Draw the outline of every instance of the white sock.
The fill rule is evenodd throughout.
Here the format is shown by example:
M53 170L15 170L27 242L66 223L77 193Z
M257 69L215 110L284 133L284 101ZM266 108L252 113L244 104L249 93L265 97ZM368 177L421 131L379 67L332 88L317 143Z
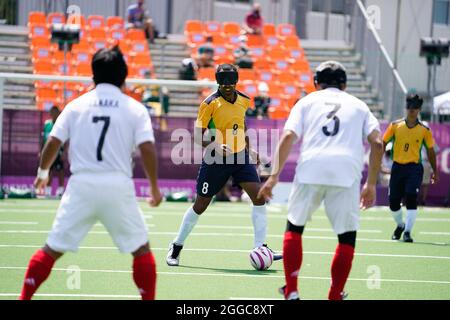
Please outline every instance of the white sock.
M406 215L405 232L411 232L412 229L415 223L415 222L417 215L418 210L416 209L408 209Z
M391 211L391 213L394 219L398 226L404 226L403 218L403 214L402 209L401 207L398 211Z
M57 188L56 194L58 195L62 195L64 192L64 187L61 187L61 186Z
M199 215L194 211L192 207L190 207L186 212L185 214L177 236L174 241L175 244L180 245L184 245L184 242L196 224L199 218Z
M252 219L254 230L254 247L259 247L261 246L265 243L267 230L267 214L266 205L261 205L263 206L253 206L252 211Z

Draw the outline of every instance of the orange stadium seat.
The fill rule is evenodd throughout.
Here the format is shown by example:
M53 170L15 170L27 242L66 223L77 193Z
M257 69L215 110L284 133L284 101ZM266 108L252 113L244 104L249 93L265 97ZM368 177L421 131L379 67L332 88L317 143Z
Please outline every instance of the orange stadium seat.
M28 26L30 26L34 24L46 24L46 17L44 13L43 12L39 12L33 11L35 12L30 12L28 16Z
M110 30L117 29L122 29L125 27L125 23L122 17L118 16L111 16L109 17L108 17L106 22L107 26Z
M282 37L292 36L296 35L296 31L295 26L294 26L291 24L279 24L277 28L277 34Z
M47 38L39 37L37 38L31 38L30 41L30 48L31 50L35 50L38 48L43 48L52 49L57 46L56 44L52 44L50 41L50 38Z
M256 69L263 69L268 70L272 68L272 65L270 61L264 56L263 57L256 59L254 57L253 62L253 67Z
M256 81L249 80L245 80L241 82L239 82L241 90L240 90L251 98L253 98L258 95L258 86L256 82Z
M293 74L288 72L282 72L284 73L280 73L277 78L278 81L284 84L293 84L297 82L299 82L298 81L297 77Z
M268 36L264 38L265 40L265 44L266 46L271 47L279 46L281 43L278 37L274 36Z
M297 82L301 83L302 84L306 84L313 83L314 80L313 77L312 73L309 71L301 71L295 73L297 76Z
M79 50L81 51L72 52L72 61L75 63L90 63L92 58L92 56L91 54L88 50L84 51Z
M72 48L72 52L83 51L89 51L91 50L91 46L89 42L86 40L82 40L78 43L73 45Z
M50 59L52 56L52 50L46 47L39 47L33 50L32 51L32 59L33 61L41 59Z
M151 63L151 58L148 52L140 52L138 53L134 52L130 54L131 62L132 63L138 65L150 65Z
M50 38L50 35L49 30L46 24L34 24L29 27L29 37L32 38L42 37L45 38Z
M133 78L148 78L147 74L148 75L153 75L153 70L151 66L147 65L138 65L132 64L130 67L130 72L129 76Z
M230 35L228 38L228 46L233 48L239 46L241 43L241 36L239 35Z
M290 83L288 84L283 84L282 86L283 94L288 97L290 98L295 97L300 97L300 87L294 84Z
M281 96L283 94L283 90L282 87L275 84L269 84L269 95L272 96Z
M81 83L73 82L66 82L65 84L66 90L75 90L75 91L79 90L80 86L82 85ZM63 90L64 88L64 82L62 81L55 81L57 82L53 82L51 88L56 91Z
M106 39L100 40L102 39L98 39L91 42L92 48L94 52L98 51L99 50L107 47L107 43Z
M199 33L192 33L188 35L187 34L188 40L188 45L192 47L203 43L205 42L205 38L203 34Z
M283 43L286 48L298 48L300 47L300 43L299 38L295 35L291 36L287 36L284 40Z
M240 35L241 33L241 29L239 24L235 22L224 22L223 25L223 30L224 34L228 36L235 35Z
M310 71L310 67L308 61L304 59L300 59L302 60L297 60L291 64L291 68L297 72L300 71Z
M70 63L59 62L54 64L55 66L55 73L59 75L72 75L73 69Z
M198 33L202 33L203 31L203 25L201 21L197 20L187 20L185 23L185 28L184 30L185 34Z
M35 89L36 99L37 101L41 100L50 99L56 99L57 97L57 91L56 91L51 88L37 88Z
M262 47L253 47L249 48L249 55L254 58L260 58L265 56L265 49Z
M117 43L117 42L125 39L126 33L124 29L121 29L118 28L114 29L110 29L108 32L108 37L111 43L112 42Z
M87 20L87 25L89 29L104 29L105 25L104 17L99 15L90 15Z
M53 68L55 67L53 63L52 63L50 59L45 59L43 60L38 60L34 61L33 66L33 73L38 74L54 74L55 69Z
M206 21L204 24L204 33L207 35L216 35L222 32L222 25L220 22L216 21Z
M137 40L135 41L131 41L129 44L129 48L131 51L138 52L148 52L149 50L148 43L147 41Z
M274 67L279 73L288 71L290 66L288 61L287 61L284 59L276 59L278 60L274 60Z
M64 61L64 51L58 50L53 53L53 62L57 64L65 62ZM67 62L70 62L72 58L72 56L71 52L68 52L66 56L67 60Z
M52 12L48 14L47 19L47 24L50 25L57 23L64 24L66 20L65 16L63 13L59 12Z
M67 22L65 23L69 24L80 25L83 29L86 25L86 20L84 16L82 15L73 14L69 16L68 15Z
M92 76L91 62L80 62L80 63L76 63L74 66L74 74L78 76Z
M258 79L263 82L271 83L271 82L275 81L275 75L272 71L268 70L259 70L258 73Z
M243 68L239 69L239 80L241 81L250 80L255 81L257 78L255 71L252 69L248 69Z
M255 35L249 34L247 36L247 46L251 47L260 46L264 45L264 37L259 35Z
M288 50L290 58L296 60L305 58L304 57L304 50L301 48L292 48L288 49Z
M213 39L212 43L215 45L219 45L223 46L227 44L227 39L221 35L217 34L215 35L213 35Z
M273 61L280 60L286 60L288 57L288 52L284 49L280 47L274 47L269 50L268 49L268 54L269 58Z
M215 81L215 68L200 68L198 72L198 75L197 79L200 80L209 79L207 80Z
M128 29L126 35L126 39L129 40L146 40L146 37L144 31L140 29Z
M285 102L284 99L279 96L271 96L270 106L268 112L269 118L274 119L284 119L288 117L290 111Z
M119 46L119 48L124 55L128 54L129 50L129 47L128 42L124 41L120 41L118 44Z
M263 35L266 36L276 36L276 29L275 25L270 23L267 23L263 25Z
M89 41L102 40L106 40L106 31L103 29L89 29L87 33L88 39Z

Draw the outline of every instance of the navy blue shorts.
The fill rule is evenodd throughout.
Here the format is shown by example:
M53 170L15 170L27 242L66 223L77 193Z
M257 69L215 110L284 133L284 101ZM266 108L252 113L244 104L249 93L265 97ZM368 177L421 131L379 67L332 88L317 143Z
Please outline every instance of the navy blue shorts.
M401 164L394 162L391 172L391 176L389 186L389 197L392 199L401 199L407 194L413 195L417 195L421 186L423 177L423 168L422 164L410 163L412 164Z
M196 190L198 195L205 197L212 197L218 193L224 186L230 178L233 178L233 184L238 185L245 182L254 182L261 183L256 169L256 165L250 163L247 152L245 155L245 163L239 164L235 163L231 164L227 164L224 159L224 164L208 164L203 161L198 173Z

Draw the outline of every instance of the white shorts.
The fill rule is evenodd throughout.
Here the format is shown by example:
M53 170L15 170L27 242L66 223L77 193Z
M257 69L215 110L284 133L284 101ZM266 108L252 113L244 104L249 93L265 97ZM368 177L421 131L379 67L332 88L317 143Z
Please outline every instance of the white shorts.
M60 203L52 229L46 241L50 248L58 252L64 252L69 251L76 252L81 242L95 223L100 222L104 225L119 250L124 253L132 253L148 242L148 231L143 216L136 199L133 181L125 175L112 173L102 174L88 174L84 173L74 175L70 178L65 192Z
M304 184L294 184L288 202L288 219L293 225L300 226L305 226L306 222L311 220L311 216L319 207L323 200L326 213L336 234L341 234L352 231L357 231L359 227L360 184L357 180L350 188L331 186Z

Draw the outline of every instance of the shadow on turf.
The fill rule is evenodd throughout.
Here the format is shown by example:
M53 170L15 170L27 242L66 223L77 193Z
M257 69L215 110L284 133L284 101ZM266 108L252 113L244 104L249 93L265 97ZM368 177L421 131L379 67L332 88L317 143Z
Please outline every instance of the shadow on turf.
M278 273L276 272L280 270L276 270L268 269L270 270L261 271L245 269L233 269L213 268L195 266L179 265L180 268L196 269L201 270L217 271L225 273L240 274L255 275L259 275L263 276L269 274L273 274Z

